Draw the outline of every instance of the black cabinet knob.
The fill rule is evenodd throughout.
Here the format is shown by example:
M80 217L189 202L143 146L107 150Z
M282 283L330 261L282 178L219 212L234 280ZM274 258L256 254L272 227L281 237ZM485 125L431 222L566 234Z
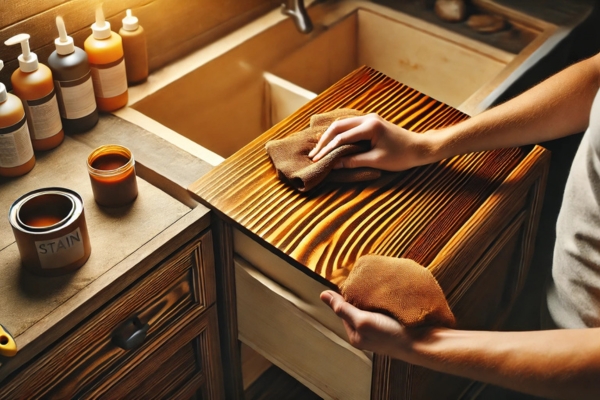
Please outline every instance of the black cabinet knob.
M112 342L117 346L125 350L131 350L137 348L144 342L147 333L150 327L148 323L143 323L137 316L133 316L122 324L116 330L112 338Z

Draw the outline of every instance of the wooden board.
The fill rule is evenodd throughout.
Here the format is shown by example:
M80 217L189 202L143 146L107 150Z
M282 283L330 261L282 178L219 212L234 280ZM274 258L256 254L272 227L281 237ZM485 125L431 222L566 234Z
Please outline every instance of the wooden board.
M349 75L231 157L189 187L201 202L216 210L242 230L290 263L314 278L332 286L331 281L338 283L360 255L369 253L412 258L426 267L458 230L528 153L528 149L510 149L464 155L400 173L386 173L377 181L354 184L326 184L307 194L298 193L278 180L264 148L266 141L286 136L307 127L311 115L337 108L348 107L367 112L377 112L385 118L408 129L419 132L452 124L468 117L464 114L399 83L368 67L362 67Z

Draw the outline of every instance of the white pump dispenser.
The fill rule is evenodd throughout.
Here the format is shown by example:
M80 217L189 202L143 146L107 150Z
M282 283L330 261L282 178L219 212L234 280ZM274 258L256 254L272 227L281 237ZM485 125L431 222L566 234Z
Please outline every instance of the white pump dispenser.
M31 52L29 44L30 35L23 33L14 36L5 41L5 45L9 46L21 43L22 53L18 58L19 64L21 71L28 73L28 72L32 72L37 70L39 65L37 56L35 53Z
M67 55L73 53L75 49L73 38L67 35L67 31L62 17L58 16L56 18L56 23L59 34L59 37L55 41L55 45L57 53L61 55Z
M103 12L102 5L99 5L96 9L95 18L96 16L96 22L92 24L91 28L93 33L93 37L96 39L106 39L110 37L111 33L110 22L106 21Z

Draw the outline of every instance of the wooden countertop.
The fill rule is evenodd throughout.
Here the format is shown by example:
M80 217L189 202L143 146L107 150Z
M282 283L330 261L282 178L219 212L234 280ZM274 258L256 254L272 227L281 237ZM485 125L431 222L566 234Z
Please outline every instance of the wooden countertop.
M209 226L208 209L191 201L185 188L195 179L210 170L212 166L190 155L160 138L132 124L111 115L102 115L97 126L87 133L65 136L65 141L57 148L38 155L36 165L30 173L15 179L0 179L0 211L6 216L11 205L18 197L32 190L43 187L66 187L79 193L83 199L92 252L90 259L76 272L57 277L39 277L26 272L20 265L20 257L8 219L0 218L0 321L15 337L19 351L15 358L0 358L0 381L16 368L63 334L175 250L181 243ZM87 155L100 144L121 144L131 149L136 161L136 171L138 176L139 196L132 205L114 209L101 208L94 201L86 166ZM178 246L166 245L173 237L178 237ZM194 228L190 234L183 232L193 224Z
M279 180L264 148L267 141L289 135L307 127L311 115L337 108L353 108L366 112L377 112L385 118L407 129L419 132L452 124L468 117L464 114L392 79L368 67L362 67L347 76L195 182L190 188L198 200L217 211L220 215L271 251L315 279L330 286L340 283L357 258L368 253L411 258L435 271L438 280L447 273L448 261L438 256L457 244L453 237L467 222L482 217L478 210L490 206L498 190L506 191L512 178L524 165L548 155L543 149L536 147L509 149L464 155L400 173L386 173L377 181L349 184L326 184L306 194L297 192ZM457 282L449 273L447 282L440 282L445 291L451 290Z

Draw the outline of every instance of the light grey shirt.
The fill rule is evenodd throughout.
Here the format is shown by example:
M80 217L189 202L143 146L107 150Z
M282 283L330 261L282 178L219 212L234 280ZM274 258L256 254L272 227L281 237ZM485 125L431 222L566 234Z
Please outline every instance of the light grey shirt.
M592 106L589 126L583 137L574 159L567 181L561 209L558 217L552 274L553 280L547 291L547 302L549 315L558 328L573 328L600 327L600 91L596 96Z

